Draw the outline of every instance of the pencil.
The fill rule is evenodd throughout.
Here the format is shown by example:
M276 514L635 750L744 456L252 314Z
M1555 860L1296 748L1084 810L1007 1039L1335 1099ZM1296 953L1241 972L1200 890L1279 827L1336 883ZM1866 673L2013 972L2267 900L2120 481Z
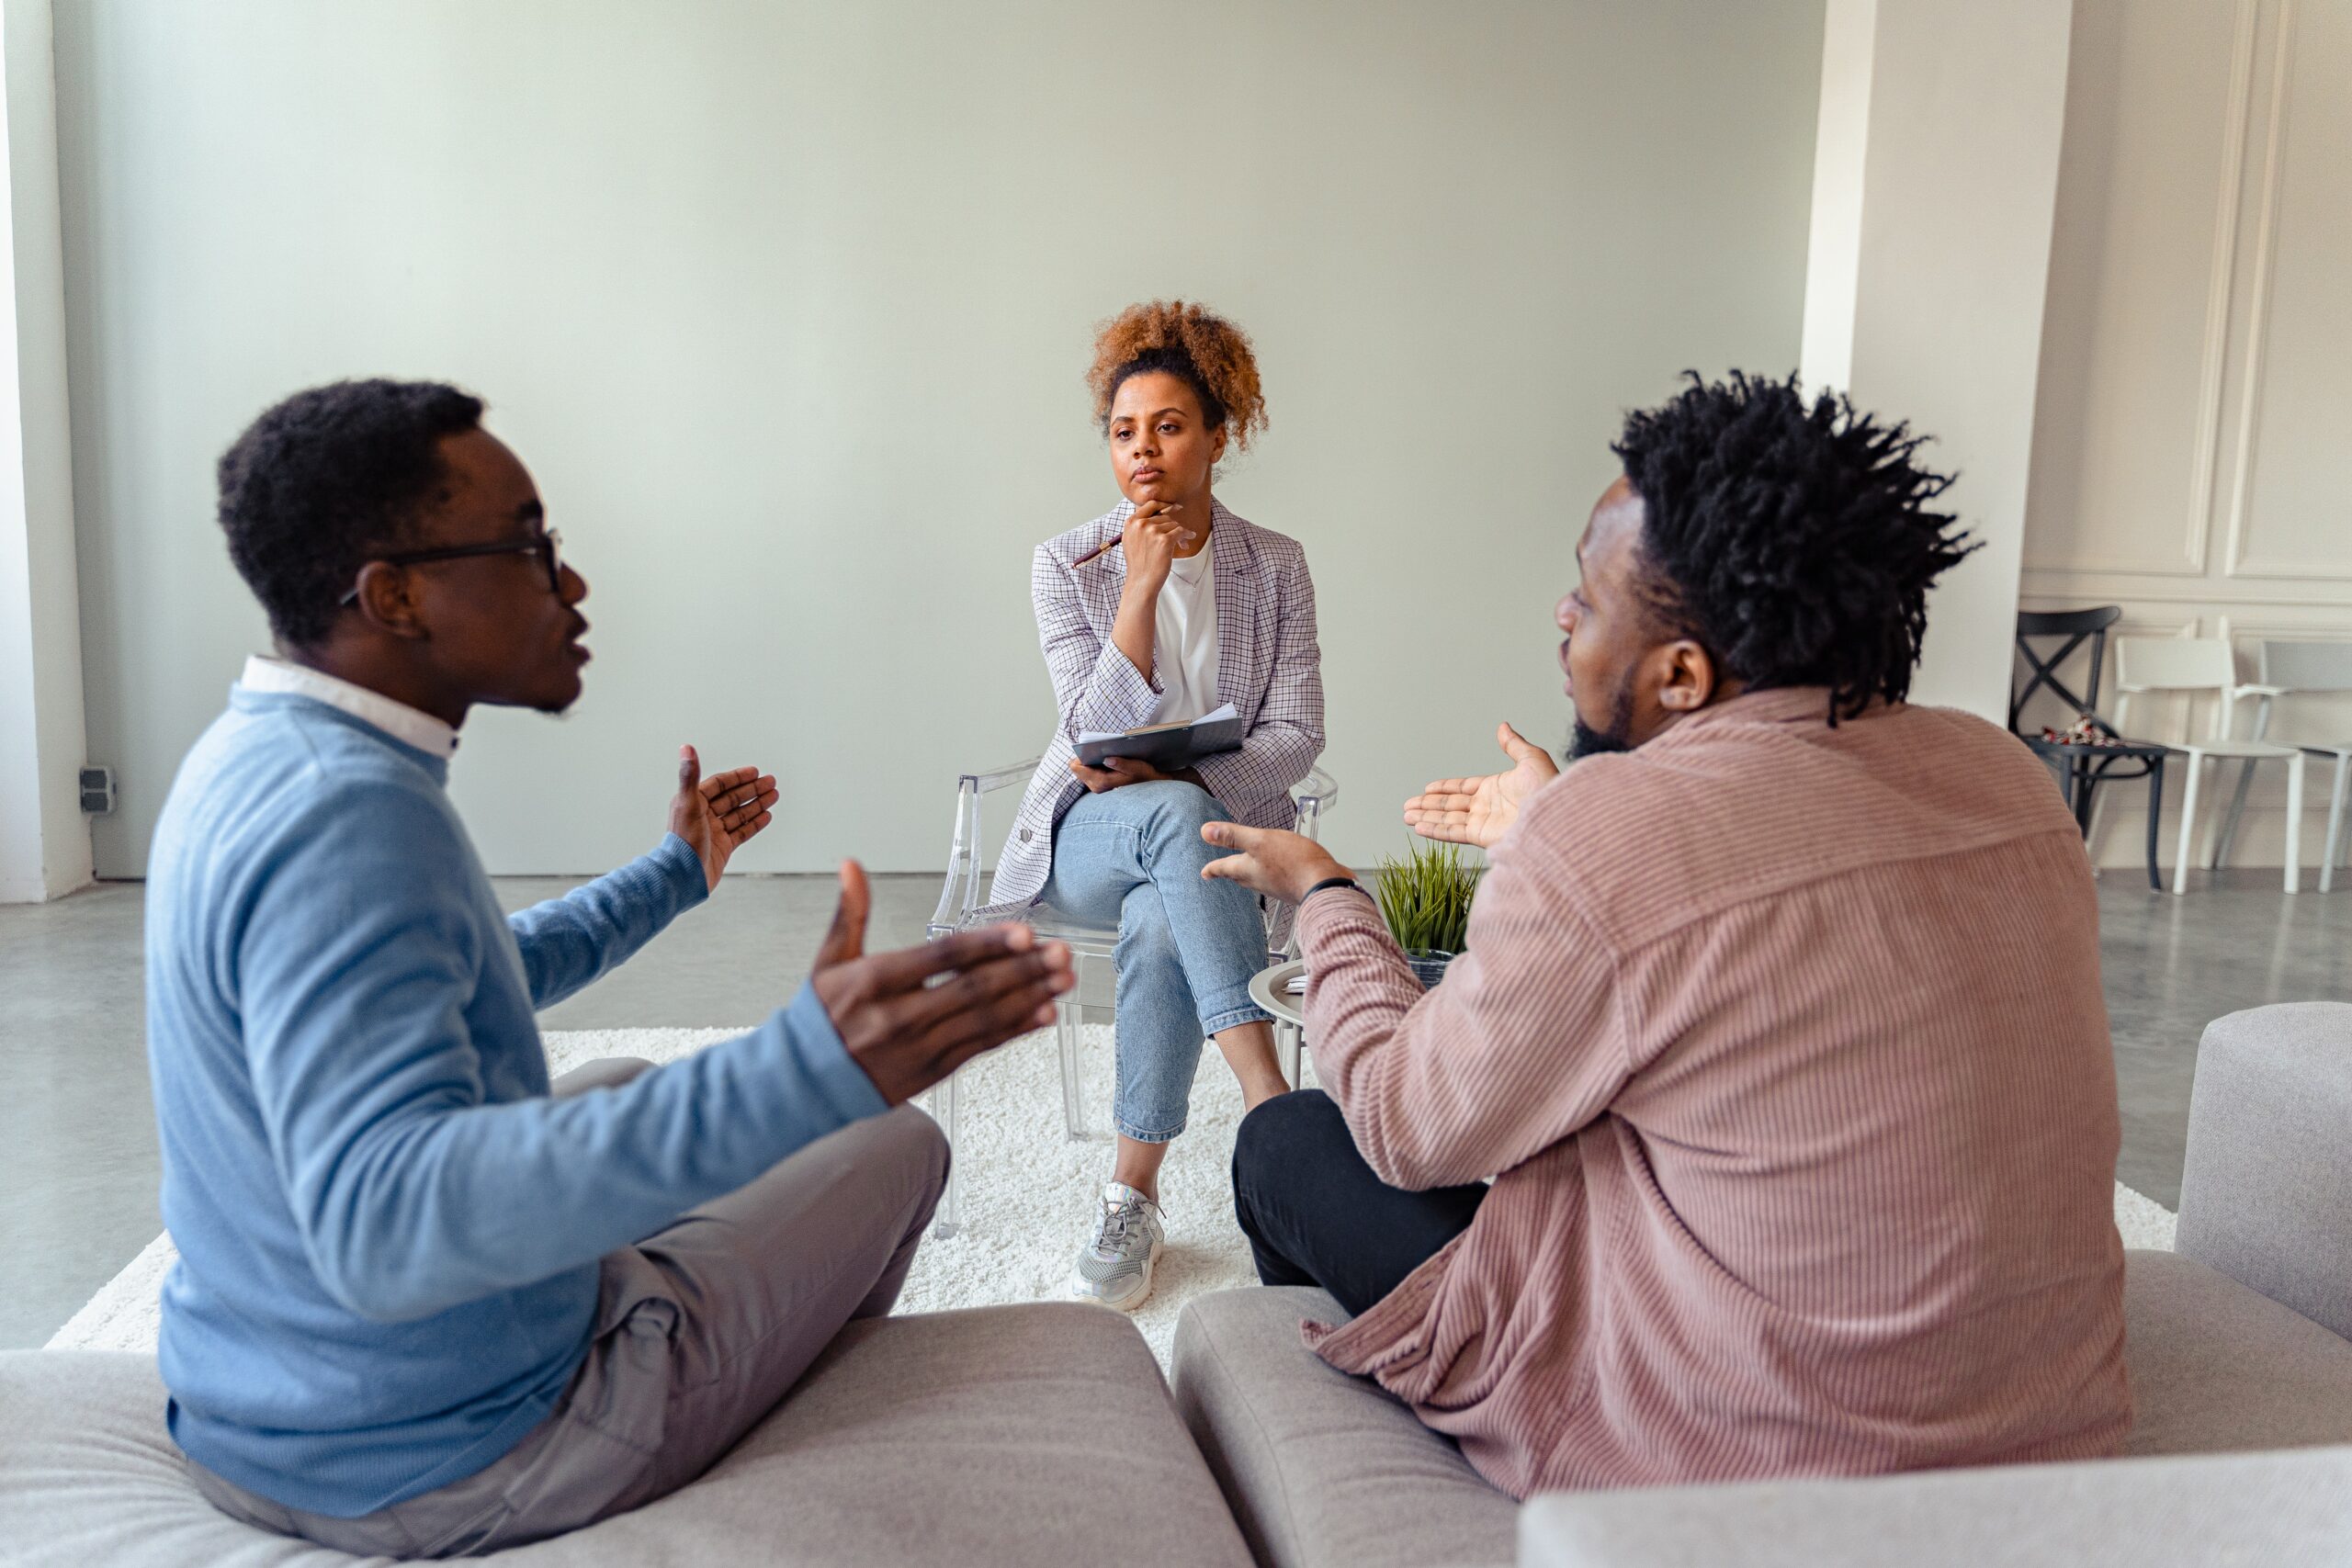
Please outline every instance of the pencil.
M1072 568L1086 564L1124 541L1124 530L1071 562Z

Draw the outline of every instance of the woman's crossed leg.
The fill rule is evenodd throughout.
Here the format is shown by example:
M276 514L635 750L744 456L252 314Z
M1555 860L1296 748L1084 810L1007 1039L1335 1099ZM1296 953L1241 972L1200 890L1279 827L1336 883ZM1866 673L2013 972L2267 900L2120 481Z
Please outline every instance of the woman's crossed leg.
M1130 1311L1147 1298L1162 1240L1157 1179L1170 1142L1182 1131L1204 1039L1215 1038L1251 1108L1287 1089L1276 1064L1271 1020L1249 997L1250 981L1268 962L1263 918L1255 896L1233 883L1205 881L1200 870L1219 853L1201 840L1202 824L1230 818L1215 797L1190 783L1164 779L1088 795L1073 805L1057 828L1046 902L1071 919L1118 927L1114 1121L1119 1141L1114 1168L1072 1281L1077 1293Z

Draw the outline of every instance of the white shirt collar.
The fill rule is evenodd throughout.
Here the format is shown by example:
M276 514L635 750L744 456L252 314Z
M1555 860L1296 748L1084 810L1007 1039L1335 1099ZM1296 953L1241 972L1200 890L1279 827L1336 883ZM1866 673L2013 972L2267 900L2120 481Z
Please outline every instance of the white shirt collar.
M440 719L364 687L274 657L253 655L246 663L240 682L247 692L297 695L317 701L348 714L429 756L446 761L453 757L458 743L458 731Z

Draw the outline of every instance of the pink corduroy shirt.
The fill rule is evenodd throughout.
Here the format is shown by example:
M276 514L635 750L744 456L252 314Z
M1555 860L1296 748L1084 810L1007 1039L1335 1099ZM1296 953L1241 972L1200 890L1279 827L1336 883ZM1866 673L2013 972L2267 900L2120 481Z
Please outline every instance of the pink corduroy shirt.
M2110 1188L2120 1134L2091 878L2080 839L2044 768L2014 739L1969 715L1884 704L1832 728L1825 691L1755 693L1702 711L1634 752L1584 760L1539 794L1492 853L1462 959L1423 996L1365 897L1334 892L1309 899L1300 919L1314 1064L1373 1168L1411 1190L1496 1178L1470 1228L1357 1320L1306 1335L1330 1365L1376 1378L1508 1493L2083 1458L2117 1453L2132 1415L2123 1360L2122 1258Z

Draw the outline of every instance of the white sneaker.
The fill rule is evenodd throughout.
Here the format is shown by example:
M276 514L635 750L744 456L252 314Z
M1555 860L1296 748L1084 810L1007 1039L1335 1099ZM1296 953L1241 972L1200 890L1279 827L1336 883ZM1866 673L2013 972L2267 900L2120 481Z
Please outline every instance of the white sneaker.
M1071 1285L1074 1295L1122 1311L1132 1312L1146 1302L1151 1292L1153 1269L1165 1246L1160 1208L1132 1187L1114 1181L1105 1184L1092 1237L1079 1257Z

